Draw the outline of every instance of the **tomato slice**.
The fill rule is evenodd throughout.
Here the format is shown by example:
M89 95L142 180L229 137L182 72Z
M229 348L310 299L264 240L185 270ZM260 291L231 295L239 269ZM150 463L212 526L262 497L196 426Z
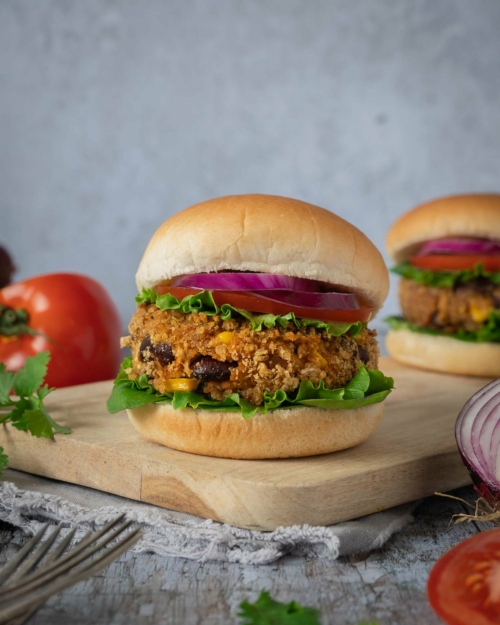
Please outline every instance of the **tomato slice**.
M493 272L500 271L500 256L474 255L444 255L413 256L410 261L413 266L420 268L439 271L457 271L467 269L473 269L476 265L481 264L485 270Z
M282 315L292 312L298 317L325 321L340 322L368 322L371 316L372 309L364 306L354 310L338 310L318 309L292 305L258 296L249 292L233 291L211 291L216 305L228 304L234 307L254 312ZM159 295L169 293L179 299L199 293L200 289L185 287L157 286L156 291Z
M427 588L429 600L432 607L443 620L450 625L488 625L500 623L500 528L482 532L462 542L440 558L431 571Z

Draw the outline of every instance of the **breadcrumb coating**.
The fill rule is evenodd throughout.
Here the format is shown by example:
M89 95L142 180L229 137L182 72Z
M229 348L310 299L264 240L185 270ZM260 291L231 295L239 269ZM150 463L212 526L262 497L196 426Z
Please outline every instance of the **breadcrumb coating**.
M221 368L218 379L201 378L196 392L202 392L219 401L234 391L256 406L262 404L264 391L272 393L280 389L292 394L299 387L301 380L310 380L315 386L322 380L328 389L344 387L356 374L362 362L370 369L377 369L379 352L375 331L366 329L356 338L346 335L335 337L311 327L298 329L291 322L287 328L277 327L254 332L248 320L231 318L225 321L218 316L208 316L203 313L182 313L174 310L162 311L154 304L141 304L132 318L129 327L130 336L121 341L132 350L133 368L128 375L132 378L146 373L157 392L168 391L168 382L180 378L193 378L197 375L201 357L213 364L208 369L209 373ZM225 371L229 379L221 379Z

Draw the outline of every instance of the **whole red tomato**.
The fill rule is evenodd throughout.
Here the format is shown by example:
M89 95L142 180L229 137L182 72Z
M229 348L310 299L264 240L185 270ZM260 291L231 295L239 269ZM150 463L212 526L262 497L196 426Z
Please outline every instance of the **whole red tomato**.
M95 280L83 275L68 273L54 273L31 278L8 286L0 290L0 362L5 363L7 369L16 370L23 366L27 357L46 350L51 351L51 359L45 381L51 387L61 387L110 379L116 376L121 358L119 343L121 332L121 321L116 307L107 291Z

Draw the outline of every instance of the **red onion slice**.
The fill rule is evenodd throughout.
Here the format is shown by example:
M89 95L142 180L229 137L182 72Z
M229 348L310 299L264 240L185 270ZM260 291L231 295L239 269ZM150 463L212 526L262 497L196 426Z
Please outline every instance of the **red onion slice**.
M500 254L500 241L484 239L464 238L445 238L431 241L429 241L423 244L416 255L423 256L437 254L477 255L496 255Z
M296 291L274 290L267 290L263 291L252 291L252 293L261 297L271 300L287 304L309 308L336 310L355 310L359 309L359 304L354 294L338 293L313 293Z
M235 291L242 290L247 291L284 289L293 291L312 292L319 291L321 283L319 281L277 274L257 273L221 272L223 273L211 273L189 274L179 276L173 279L171 286L198 288L206 290L226 290Z
M455 433L458 447L475 485L481 496L487 497L492 505L498 505L500 497L500 474L498 470L500 466L500 379L492 382L484 387L468 400L459 414L456 424Z

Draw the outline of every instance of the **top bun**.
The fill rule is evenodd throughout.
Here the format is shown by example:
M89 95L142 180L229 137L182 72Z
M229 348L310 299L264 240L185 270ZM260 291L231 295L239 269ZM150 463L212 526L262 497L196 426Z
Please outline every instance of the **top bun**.
M378 310L386 298L389 286L388 273L382 257L376 248L364 234L345 220L327 210L301 201L278 196L254 194L221 197L192 206L178 213L162 224L154 234L142 258L136 277L137 288L151 288L178 275L226 270L233 270L280 274L323 281L337 285L358 295L362 303Z
M420 245L427 241L447 237L465 236L492 239L500 239L500 194L470 194L440 198L418 206L404 214L394 223L387 234L386 243L386 250L396 262L403 262L409 259L419 249Z

